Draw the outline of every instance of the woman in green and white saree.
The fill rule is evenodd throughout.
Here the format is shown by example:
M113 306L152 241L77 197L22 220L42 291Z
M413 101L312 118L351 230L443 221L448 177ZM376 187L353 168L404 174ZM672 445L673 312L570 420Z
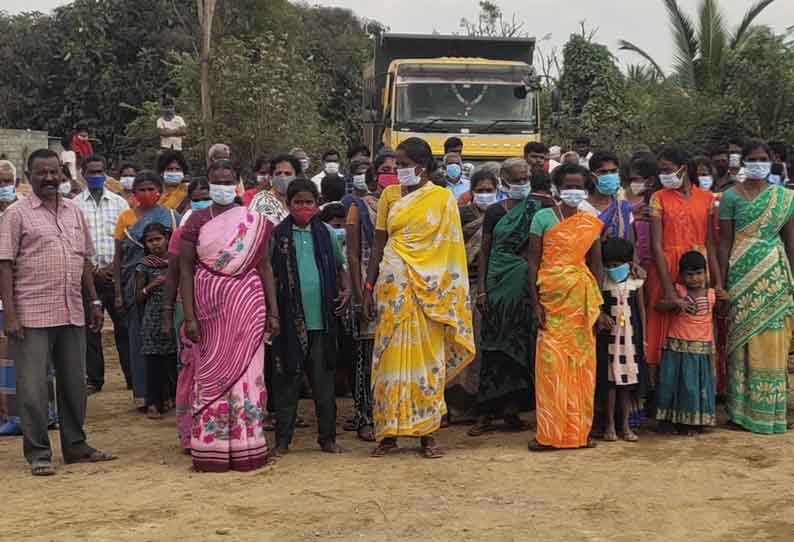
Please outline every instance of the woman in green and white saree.
M786 417L787 401L786 378L788 352L794 330L794 282L791 269L794 256L794 191L767 182L771 166L771 150L762 141L751 141L744 147L743 156L746 179L723 193L720 204L720 243L719 256L722 276L727 277L727 286L730 297L730 326L728 343L729 367L728 414L733 423L755 433L785 433L788 427Z

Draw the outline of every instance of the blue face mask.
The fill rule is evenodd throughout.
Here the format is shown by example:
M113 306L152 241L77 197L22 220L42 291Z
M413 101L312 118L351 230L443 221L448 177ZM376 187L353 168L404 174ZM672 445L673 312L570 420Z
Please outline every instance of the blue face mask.
M531 186L529 182L524 184L508 184L508 195L510 199L518 200L522 200L526 198L529 194L531 190Z
M618 173L610 173L598 177L596 187L599 193L603 195L611 196L615 195L620 187L620 177Z
M767 179L770 184L777 185L782 185L783 181L780 175L774 174L770 174L767 178Z
M213 204L212 200L202 200L200 201L191 201L191 209L194 211L198 211L203 210L208 208Z
M14 185L9 185L7 186L0 186L0 202L8 203L16 201L16 190Z
M343 245L344 245L346 238L346 230L343 228L337 228L339 229L334 229L334 232L339 243Z
M613 282L617 283L621 283L626 281L629 276L630 272L630 263L626 263L619 266L606 269L607 275Z
M85 177L86 182L89 189L98 189L103 188L106 180L106 175L96 175L94 176L89 176Z
M446 166L446 173L448 178L454 180L458 180L462 175L462 167L458 164L450 164Z

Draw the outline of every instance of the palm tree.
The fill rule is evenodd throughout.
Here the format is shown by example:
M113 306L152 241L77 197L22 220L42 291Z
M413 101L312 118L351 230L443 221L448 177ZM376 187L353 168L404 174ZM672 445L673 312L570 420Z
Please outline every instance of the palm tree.
M681 87L702 90L719 90L725 80L726 59L731 52L740 48L751 32L752 23L764 9L776 0L757 0L748 10L740 23L733 32L728 30L717 0L702 0L699 7L697 24L685 13L680 9L677 0L663 0L669 15L675 47L675 61L673 69L673 77ZM638 46L625 40L619 40L619 49L633 52L644 58L662 79L667 77L658 63L646 52Z

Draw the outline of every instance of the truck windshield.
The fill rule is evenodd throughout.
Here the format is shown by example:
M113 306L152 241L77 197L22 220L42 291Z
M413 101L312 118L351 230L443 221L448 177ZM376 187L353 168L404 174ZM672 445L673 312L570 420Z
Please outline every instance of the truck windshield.
M523 98L517 98L513 92L521 83L509 82L452 82L415 79L396 83L396 102L395 129L408 129L416 131L458 131L464 128L499 133L524 133L536 130L536 111L534 94L530 92Z

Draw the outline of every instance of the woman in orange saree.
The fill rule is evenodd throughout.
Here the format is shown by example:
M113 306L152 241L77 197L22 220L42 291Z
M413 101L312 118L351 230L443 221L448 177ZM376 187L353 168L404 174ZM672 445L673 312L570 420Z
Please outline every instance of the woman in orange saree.
M677 147L667 147L658 156L660 176L663 188L655 193L650 201L652 250L656 264L648 270L646 284L647 344L646 355L653 383L655 380L655 370L660 364L663 343L667 337L671 313L657 311L655 307L660 300L679 300L674 285L678 277L678 265L682 254L691 251L698 251L705 255L709 264L713 286L718 289L723 288L716 259L716 250L713 238L713 218L714 198L712 193L704 191L692 184L688 170L688 155Z
M555 183L560 191L562 205L537 211L530 228L528 263L529 267L530 295L539 327L535 364L535 378L537 417L537 437L528 445L531 451L595 446L589 437L592 426L596 377L596 344L594 327L599 318L603 301L597 278L601 276L600 236L604 225L586 202L585 180L590 176L587 170L576 164L566 164L555 170Z

